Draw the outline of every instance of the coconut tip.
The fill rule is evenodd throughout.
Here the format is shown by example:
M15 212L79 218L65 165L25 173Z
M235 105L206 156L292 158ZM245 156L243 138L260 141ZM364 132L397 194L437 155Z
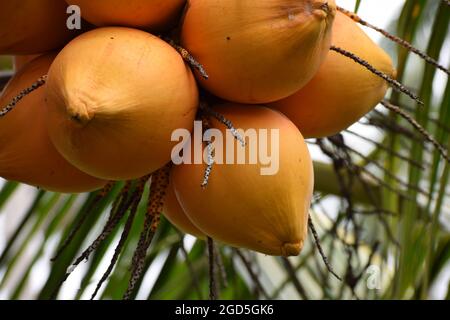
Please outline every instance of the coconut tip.
M66 109L67 115L70 119L71 120L78 124L83 126L89 123L92 119L94 115L92 111L88 106L86 102L85 102L80 99L72 99L72 101L68 101L66 104Z
M293 256L298 256L300 253L303 247L303 241L297 241L299 242L289 243L283 243L281 250L282 256L286 257Z
M336 4L334 0L314 0L313 3L313 14L320 19L334 18L336 14L337 9Z

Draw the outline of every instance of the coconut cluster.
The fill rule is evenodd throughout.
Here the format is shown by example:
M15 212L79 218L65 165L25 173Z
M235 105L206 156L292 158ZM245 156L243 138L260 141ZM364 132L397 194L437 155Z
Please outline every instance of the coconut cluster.
M225 137L230 129L234 134L233 154L258 148L236 132L276 132L278 139L265 142L269 150L276 150L277 170L269 174L262 174L267 164L262 158L242 163L203 162L187 161L173 165L163 213L179 229L200 238L209 237L233 246L243 247L271 255L298 255L307 235L308 215L314 186L313 164L304 138L318 138L339 133L370 111L386 95L387 83L358 64L330 50L331 45L350 51L390 77L396 76L391 59L348 17L337 11L334 0L66 0L23 0L0 2L0 54L16 55L15 74L0 96L0 107L10 105L15 108L0 119L0 176L59 192L85 192L101 188L109 181L132 180L151 174L173 160L173 150L180 143L172 138L175 131L193 132L196 118ZM212 153L207 142L189 139L183 150L198 150L203 155L229 154L230 150L221 147ZM79 7L83 21L81 30L69 30L66 23L68 5ZM24 89L38 86L37 90L16 99ZM207 105L207 113L200 105Z

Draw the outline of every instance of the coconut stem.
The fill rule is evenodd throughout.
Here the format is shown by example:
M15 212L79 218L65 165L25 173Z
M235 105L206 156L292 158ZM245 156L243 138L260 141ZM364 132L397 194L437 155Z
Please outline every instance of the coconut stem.
M224 288L228 287L228 283L227 274L224 263L222 257L221 252L215 242L214 245L214 249L216 253L215 260L216 265L218 269L218 274L219 272L222 287Z
M294 266L291 262L287 257L282 257L282 262L287 272L290 281L301 297L302 299L306 300L310 299L308 297L305 289L298 279L297 273Z
M131 183L127 182L118 197L121 201L117 201L115 205L111 209L110 215L107 222L104 227L101 233L92 243L75 261L72 265L70 265L60 283L61 284L65 282L70 275L82 261L87 260L93 251L95 251L98 247L111 233L119 223L122 218L126 213L128 209L133 202L134 198L134 195L128 195ZM51 296L55 297L59 288L59 285Z
M132 258L132 266L131 275L127 289L123 297L124 300L129 300L134 292L136 285L141 278L144 271L145 259L148 249L153 239L160 221L160 216L163 209L164 201L169 182L171 163L170 163L152 174L147 213L145 219L144 224L137 247Z
M199 299L203 301L203 296L198 275L190 259L189 254L186 249L184 245L184 235L182 232L175 228L176 232L179 234L180 238L180 249L184 257L185 262L191 276L193 285L194 286L197 293Z
M209 296L210 300L217 300L218 295L217 292L216 278L215 269L215 252L214 243L212 239L213 238L207 237L208 251L209 273L210 282L209 289Z
M56 261L70 244L73 240L82 226L86 218L90 215L92 211L103 198L110 192L116 182L110 180L96 196L84 212L79 220L70 232L69 236L65 240L55 255L51 260L52 262Z
M239 141L244 148L246 145L244 138L240 135L236 128L233 125L231 121L227 119L222 115L208 106L206 103L200 103L200 109L209 115L213 117L218 121L226 126L230 131L235 139Z
M330 50L334 51L346 57L351 59L357 63L363 66L371 72L381 78L388 82L395 90L405 94L415 101L420 105L424 105L420 98L409 90L402 84L396 80L391 78L386 74L378 70L374 67L368 62L360 58L354 54L341 48L335 46L331 46Z
M21 91L18 95L13 98L9 104L2 109L0 111L0 118L4 116L14 109L15 106L25 97L29 94L46 84L47 79L47 75L45 75L41 77L34 83L29 87Z
M339 147L347 150L359 157L368 163L372 164L376 167L387 176L388 176L400 185L401 185L407 188L412 189L420 193L425 196L430 197L429 193L423 190L418 186L412 185L404 181L398 177L393 173L387 169L381 164L375 160L367 156L355 149L349 146L343 142L332 137L328 139L334 144ZM361 169L370 176L377 178L376 176L372 176L374 175L364 167L362 165Z
M439 69L449 75L450 75L450 70L441 65L438 61L429 56L422 51L416 48L411 44L405 40L402 39L376 26L375 26L364 20L354 13L343 8L338 6L338 10L345 14L355 22L372 29L378 32L390 40L402 46L408 50L414 53L431 65ZM448 0L445 0L447 3L448 5Z
M258 274L253 270L253 266L251 262L252 261L247 260L247 259L244 254L240 249L234 248L234 251L240 259L247 271L255 286L255 288L257 292L258 297L260 293L265 299L269 299L269 295L266 291L259 278Z
M399 159L409 163L410 165L414 166L419 169L424 170L425 170L425 166L421 163L418 162L413 159L411 159L392 149L374 140L356 132L346 129L345 132L359 138L372 144L378 148L383 150L388 153Z
M209 76L204 68L201 63L198 62L187 50L175 43L175 41L169 38L164 37L166 38L163 39L168 43L175 49L177 50L182 57L190 66L198 71L201 75L201 76L207 80Z
M326 256L320 243L320 240L318 234L310 216L308 218L308 226L313 236L314 240L314 242L325 265L328 271L335 277L339 280L342 281L341 277L336 274L333 269L333 268L329 262L327 256Z
M111 273L114 267L115 266L124 246L132 227L133 222L137 212L139 202L140 202L142 195L144 191L145 184L149 177L145 177L137 187L135 194L134 200L130 210L130 213L127 220L120 238L118 245L116 246L114 254L107 269L98 283L91 297L91 301L95 298L102 285L107 279Z
M129 187L128 183L124 188L123 193L127 193L122 195L122 198L115 212L111 211L111 214L109 219L100 235L96 238L92 244L78 257L71 267L75 267L84 260L88 259L91 253L95 251L102 242L108 237L118 224L128 209L135 199L135 195L130 196L128 195ZM145 183L142 178L139 183ZM70 275L71 271L67 273ZM145 178L148 180L148 177Z
M384 107L393 112L399 115L407 121L429 142L438 150L441 155L446 161L450 163L450 158L447 149L443 146L424 128L407 112L403 110L399 107L392 104L385 100L384 99L381 103Z

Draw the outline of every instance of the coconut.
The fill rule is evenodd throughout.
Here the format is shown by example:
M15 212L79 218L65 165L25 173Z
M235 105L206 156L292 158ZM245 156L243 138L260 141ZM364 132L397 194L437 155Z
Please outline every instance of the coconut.
M303 246L307 233L308 212L313 191L313 166L305 141L295 125L279 112L260 106L226 104L215 108L242 131L242 137L251 134L251 129L259 133L258 143L247 138L247 146L236 143L233 149L226 147L222 154L229 156L234 149L235 161L226 160L221 165L218 157L214 165L206 188L200 187L207 164L185 163L173 167L172 180L178 200L191 221L203 232L214 239L233 246L246 248L266 254L287 256L298 255ZM264 146L270 152L277 170L268 170L270 166L261 156L255 161L250 161L252 152L263 152ZM219 129L223 136L227 136L223 125L214 120L210 122L212 128ZM247 160L244 165L237 163L239 150L247 152ZM192 139L191 150L202 147L196 139ZM222 150L217 146L216 150ZM226 141L225 146L230 142Z
M215 95L230 101L255 104L271 102L289 96L305 85L315 74L330 48L331 29L336 9L334 0L267 0L263 1L245 0L190 0L183 21L181 38L183 46L204 66L209 76L207 81L198 74L198 79L202 86Z
M205 235L191 222L181 206L176 196L172 183L171 182L169 186L168 186L164 200L164 205L163 214L171 224L184 233L192 235L198 238L205 238Z
M19 102L14 109L5 116L0 118L0 176L6 179L22 182L52 191L74 193L91 191L102 187L106 182L88 175L80 171L67 162L55 149L48 135L44 120L45 102L45 90L40 88L28 95ZM56 54L47 54L30 62L13 77L5 88L0 98L0 106L5 106L21 91L30 86L40 77L46 74Z
M78 5L81 8L82 16L88 21L98 26L123 26L141 28L155 30L160 30L165 29L173 23L178 15L181 14L181 10L186 1L184 0L91 0L66 0L70 4Z
M56 58L49 72L47 86L47 109L46 116L50 136L58 151L71 163L81 170L100 178L111 180L129 180L149 174L163 166L170 161L172 148L176 143L170 140L175 129L192 129L198 103L198 93L195 80L189 68L175 49L157 37L140 30L120 27L98 28L79 36L67 45Z
M272 104L270 106L286 114L298 127L306 138L331 136L345 129L357 121L381 101L385 95L389 85L382 79L372 73L362 66L334 51L330 51L325 61L311 82L292 96ZM342 13L338 12L333 26L333 45L351 52L369 62L372 66L395 79L396 72L391 59L387 53L373 42L356 23Z
M69 30L67 27L67 21L68 15L66 14L67 6L65 2L60 0L30 0L10 1L2 0L0 3L0 54L35 54L50 51L63 46L72 38L78 34L79 30Z

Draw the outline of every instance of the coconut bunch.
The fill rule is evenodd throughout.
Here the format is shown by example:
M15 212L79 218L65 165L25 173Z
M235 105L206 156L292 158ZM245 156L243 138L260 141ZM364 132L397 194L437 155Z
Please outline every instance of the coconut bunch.
M1 95L0 107L5 107L0 118L0 176L58 192L83 192L100 188L110 181L130 181L151 175L155 177L174 160L174 148L180 145L185 153L180 156L191 161L173 164L166 180L152 178L152 186L160 196L152 210L162 210L167 219L182 231L201 238L210 238L233 246L247 248L270 255L298 255L305 241L314 182L312 161L304 139L334 135L357 121L382 100L395 74L391 59L346 15L337 11L334 0L67 0L23 1L0 1L0 54L16 55L16 73ZM252 143L244 133L249 131L276 132L276 140L266 139L265 147L277 153L277 170L268 174L261 174L268 167L263 158L236 164L238 153L256 154L261 146ZM231 136L233 154L230 163L221 163L215 156L229 153L231 149L203 140L188 139L182 144L172 137L175 131L193 135L195 119L202 122L203 130L210 129L218 136ZM71 31L66 28L67 5L77 5L86 22L81 30ZM368 64L369 69L336 51L330 51L332 47L344 49ZM192 160L204 157L200 164Z

